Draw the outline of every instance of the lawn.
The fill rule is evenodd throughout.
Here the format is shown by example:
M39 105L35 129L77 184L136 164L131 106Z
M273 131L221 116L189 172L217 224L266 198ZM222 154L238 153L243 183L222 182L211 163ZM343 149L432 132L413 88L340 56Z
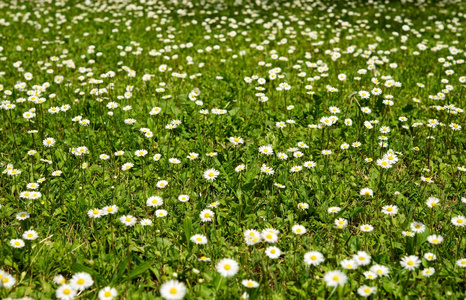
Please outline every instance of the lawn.
M466 190L464 178L466 170L465 104L466 96L466 1L291 1L201 0L197 1L153 0L47 1L3 0L0 7L0 299L275 299L464 299L466 295Z

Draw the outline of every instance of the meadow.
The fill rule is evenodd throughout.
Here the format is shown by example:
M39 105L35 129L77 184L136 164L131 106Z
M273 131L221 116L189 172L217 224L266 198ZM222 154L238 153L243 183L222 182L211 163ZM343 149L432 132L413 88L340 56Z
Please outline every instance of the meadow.
M0 299L272 299L466 299L466 154L465 120L466 78L466 1L372 1L122 0L79 1L75 0L1 0L0 9Z

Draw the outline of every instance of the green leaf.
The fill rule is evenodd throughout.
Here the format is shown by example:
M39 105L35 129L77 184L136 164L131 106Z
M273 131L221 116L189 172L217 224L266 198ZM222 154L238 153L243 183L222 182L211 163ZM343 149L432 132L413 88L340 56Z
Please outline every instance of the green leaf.
M139 265L131 271L129 275L130 279L134 279L135 278L142 274L152 266L152 261L148 261Z

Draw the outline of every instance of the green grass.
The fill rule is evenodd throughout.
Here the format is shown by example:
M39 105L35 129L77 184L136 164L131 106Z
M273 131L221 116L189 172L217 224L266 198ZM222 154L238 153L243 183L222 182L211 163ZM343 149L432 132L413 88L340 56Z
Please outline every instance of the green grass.
M107 286L116 288L119 299L161 299L160 286L173 278L186 285L186 299L239 299L246 291L251 299L351 299L361 297L357 290L364 285L377 288L371 299L461 299L465 297L466 265L459 266L466 253L465 223L454 225L451 219L466 214L466 191L463 177L466 170L465 105L465 4L431 1L424 4L356 1L317 4L313 2L255 2L211 1L180 4L145 1L107 1L84 3L72 0L51 2L9 1L0 4L0 91L2 106L0 121L0 194L0 273L15 285L0 284L0 298L57 299L54 277L61 274L68 283L75 273L90 273L94 284L77 295L77 299L98 299L100 290ZM278 241L246 244L244 231L269 229L279 230ZM239 272L225 280L215 268L218 262L226 257L239 262ZM348 271L340 263L362 250L371 256L371 263ZM322 278L332 270L344 271L349 280L335 289ZM389 273L369 281L363 273L375 265L387 266ZM305 264L304 255L311 250L322 253L326 261L316 266ZM119 212L92 219L87 212L115 204ZM376 162L391 150L398 161L385 170ZM421 260L414 270L406 270L399 261L413 254ZM425 225L425 230L410 237L402 235L415 221ZM278 259L269 259L264 250L273 245L283 252ZM206 245L197 245L190 240L195 233L208 237ZM161 196L163 204L157 207L145 205L150 196ZM125 226L119 219L129 214L137 219L135 226ZM215 168L220 174L215 180L205 180L204 171ZM319 127L323 117L338 116L334 125ZM200 213L207 208L214 212L211 222L203 222ZM381 212L388 205L396 206L399 212L392 217ZM241 282L247 278L259 282L259 288L246 288ZM31 228L39 237L30 241L21 236ZM258 147L271 145L273 155L260 154ZM23 239L24 248L11 247L12 239ZM305 226L306 234L294 234L293 225ZM344 218L348 224L339 230L335 224L335 219ZM245 143L234 145L228 138L241 136ZM70 108L51 114L51 108L66 105ZM440 202L431 208L426 203L431 196ZM16 214L26 211L31 217L20 221ZM51 148L42 144L48 137L56 141ZM431 267L436 271L430 278L421 274ZM168 211L166 217L155 217L159 208ZM373 196L360 195L363 188L371 188ZM360 229L365 223L374 227L370 233ZM443 237L441 244L433 244L434 234ZM138 223L145 218L154 222L148 227ZM438 259L429 262L425 253L434 253ZM136 150L147 150L147 156L137 157ZM189 202L178 201L179 195L188 195ZM132 169L121 170L125 163L133 163ZM156 185L163 179L169 183L162 188ZM41 192L41 197L31 197L31 191ZM169 162L170 157L179 159L179 165ZM275 172L266 175L264 164ZM180 125L166 129L175 119ZM329 107L337 107L340 113L332 113ZM289 158L280 160L279 153L285 153ZM153 133L147 138L141 128ZM156 106L160 111L156 114L149 113ZM304 162L316 162L309 169ZM331 207L342 209L329 214ZM190 160L190 152L200 156ZM366 106L372 113L361 112ZM75 153L85 146L85 153ZM242 172L234 169L244 164Z

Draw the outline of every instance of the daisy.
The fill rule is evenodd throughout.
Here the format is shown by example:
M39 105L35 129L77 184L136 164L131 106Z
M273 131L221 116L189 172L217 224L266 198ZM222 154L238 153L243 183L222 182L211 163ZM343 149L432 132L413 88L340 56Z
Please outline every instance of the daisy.
M135 151L135 156L140 157L145 157L143 156L147 155L148 151L143 149L141 150L139 150Z
M403 236L410 237L414 237L415 235L415 233L410 231L403 231L402 234Z
M22 239L30 240L34 240L38 238L38 233L36 231L32 230L28 230L24 232L22 236L24 238Z
M281 250L278 248L274 246L272 246L267 248L266 247L265 254L271 259L278 259L281 254Z
M373 273L375 272L370 271L366 271L362 274L365 276L365 279L373 280L377 278L377 274Z
M264 241L270 243L274 243L278 241L278 236L276 234L269 232L263 232L262 235L261 235Z
M23 248L25 245L24 241L21 239L14 239L10 240L10 246L14 248Z
M461 268L466 268L466 258L462 258L456 261L456 265L460 267Z
M100 290L98 294L99 300L110 300L114 298L115 297L117 297L118 293L116 289L112 287L107 286Z
M370 287L366 285L362 285L364 286L359 287L357 291L360 296L364 297L368 297L372 294L376 292L376 288L374 287Z
M284 153L280 152L278 154L277 152L277 157L281 160L286 160L288 159L288 155Z
M425 253L424 256L425 259L429 261L432 261L436 260L437 257L436 256L434 253Z
M93 218L99 218L104 215L102 211L103 210L97 209L99 208L95 208L88 211L88 217Z
M327 211L329 212L327 213L337 213L342 210L340 209L342 208L337 207L329 207Z
M274 170L273 169L269 167L264 164L263 164L261 168L261 172L266 173L268 175L272 175L274 174Z
M26 187L28 188L26 189L36 189L40 186L36 183L28 183Z
M208 209L206 209L200 212L200 217L203 223L204 222L209 222L213 221L212 217L213 218L215 214L214 212Z
M211 261L211 259L205 256L202 256L197 260L205 262L210 261Z
M151 226L153 222L149 219L144 218L146 219L141 219L140 222L141 225L144 226Z
M290 170L291 173L295 173L301 171L302 169L302 167L300 166L293 166Z
M348 278L346 274L338 270L333 270L335 271L327 271L324 276L324 278L323 278L327 285L331 287L342 286L347 282Z
M306 233L306 228L304 226L300 225L296 225L292 226L292 228L293 233L294 233L298 235L302 235Z
M372 225L366 224L360 226L360 230L364 232L370 232L374 230L372 229L374 229Z
M389 272L389 270L386 266L380 265L376 264L378 265L375 265L371 266L370 271L374 273L378 276L388 276Z
M236 145L243 144L244 142L243 138L239 137L230 137L229 140L232 144Z
M185 284L176 280L170 280L161 285L160 290L161 295L163 299L170 300L179 300L183 298L186 293L186 289Z
M212 181L216 179L220 173L220 172L215 169L209 169L204 172L203 176L206 180L210 180Z
M306 161L305 163L304 161L303 167L305 167L309 169L316 167L316 163L313 161Z
M28 212L21 212L17 214L16 215L16 219L19 220L24 220L30 217L30 216Z
M263 146L259 147L259 152L266 155L272 155L273 153L273 149L271 145L265 145L267 146Z
M54 138L47 138L43 140L43 145L46 147L50 147L54 146L54 145L56 142Z
M367 188L364 188L360 191L360 195L365 196L373 196L373 191L371 189Z
M261 233L258 231L253 229L249 229L244 232L244 237L261 237Z
M53 279L53 282L58 285L65 284L66 282L66 280L64 276L60 274L56 275L55 275Z
M216 201L215 201L211 203L206 207L211 208L215 208L219 206L220 204L220 202Z
M400 263L402 267L408 270L413 270L418 267L421 263L421 261L418 256L412 255L410 256L406 256L401 259Z
M251 246L261 242L262 239L261 236L257 236L253 237L245 237L245 241L246 245Z
M393 205L390 205L382 207L382 213L386 214L387 215L392 216L396 215L398 211L398 207Z
M342 267L342 268L350 270L355 269L357 269L358 265L353 259L345 259L341 261L340 264Z
M299 203L298 205L298 209L305 210L309 208L309 204L305 203Z
M332 151L331 150L327 150L325 149L321 151L321 154L324 155L331 155L332 153Z
M66 300L70 300L74 299L77 293L77 292L72 286L67 284L62 284L56 291L56 295L57 299Z
M435 208L434 207L438 206L438 205L440 201L438 198L434 197L429 197L426 201L426 205L431 208Z
M435 269L432 267L428 268L427 268L422 271L422 275L425 277L429 277L433 275L435 273Z
M259 287L259 283L255 281L251 280L247 279L249 280L243 280L242 282L243 286L247 287L248 288L255 288Z
M75 289L78 291L82 291L92 286L94 282L92 278L89 274L84 272L74 274L70 280L70 285Z
M157 218L162 217L163 217L167 216L168 212L166 210L160 209L161 210L156 210L155 213L154 213Z
M462 227L466 226L466 219L465 217L460 215L461 216L453 217L451 220L451 221L453 225Z
M425 231L426 227L425 225L419 222L414 222L410 224L410 227L413 232L418 233L423 233Z
M148 198L146 202L146 205L150 207L157 207L162 205L163 203L163 199L161 197L157 196L152 196Z
M208 240L207 242L207 237L203 236L205 235L195 234L197 235L194 235L190 238L191 242L195 243L196 244L200 244L202 245L207 244Z
M325 261L325 259L322 253L315 251L311 251L304 254L304 261L306 264L316 266L320 264Z
M226 258L219 261L216 266L217 271L219 272L221 276L226 277L231 277L235 275L238 271L239 269L239 265L235 260Z
M120 217L120 222L127 226L134 226L136 224L137 220L136 218L130 215L124 215Z
M433 245L439 244L443 242L443 237L439 235L431 235L427 237L427 241L431 244L435 244Z
M118 212L118 206L114 205L110 205L112 206L106 206L102 208L102 210L106 215L109 214L114 214Z
M188 195L180 195L178 198L179 201L184 202L190 201L188 200L190 199Z
M164 188L168 185L168 181L164 180L159 180L161 181L158 181L156 185L158 189L159 188Z
M353 260L357 263L355 264L362 265L368 265L371 261L371 256L367 253L364 251L358 251L357 254L353 255Z
M245 165L241 164L239 165L235 168L235 172L238 172L236 173L243 171L245 169Z
M126 163L122 165L121 169L124 171L131 169L134 165L133 163Z
M337 218L339 219L335 219L334 224L335 222L335 226L339 229L343 229L347 227L348 225L348 221L346 219L342 218Z

